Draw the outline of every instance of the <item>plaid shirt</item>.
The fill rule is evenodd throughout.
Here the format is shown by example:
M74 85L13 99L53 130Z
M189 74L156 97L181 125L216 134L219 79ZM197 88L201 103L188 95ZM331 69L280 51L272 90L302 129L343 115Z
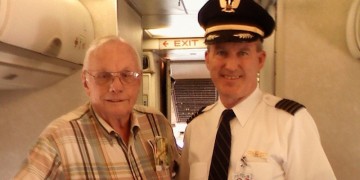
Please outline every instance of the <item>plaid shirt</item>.
M80 107L74 111L63 116L51 123L40 136L21 169L15 177L15 179L115 179L171 179L171 170L175 161L180 157L175 142L171 125L162 114L156 112L144 107L135 105L131 120L131 134L128 145L124 144L119 135L103 120L96 116L90 105L87 104ZM154 142L156 137L165 137L167 142L165 160L170 166L155 166L155 162L163 162L156 158L156 143Z

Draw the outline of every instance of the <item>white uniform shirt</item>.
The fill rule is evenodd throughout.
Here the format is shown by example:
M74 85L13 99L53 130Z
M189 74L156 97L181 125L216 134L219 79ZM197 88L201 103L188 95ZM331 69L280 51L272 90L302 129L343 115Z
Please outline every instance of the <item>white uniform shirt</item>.
M269 94L262 93L258 88L249 97L233 108L236 118L231 121L232 142L230 162L228 180L234 179L236 175L243 173L251 174L253 179L260 180L313 180L324 179L329 180L336 179L334 174L322 147L316 124L306 109L302 108L293 115L281 109L275 108L276 103L282 99ZM220 101L204 109L205 112L197 116L187 127L184 138L184 146L178 179L183 180L208 179L211 160L215 138L219 122L220 115L225 108ZM241 167L243 157L246 157L247 165L245 169Z

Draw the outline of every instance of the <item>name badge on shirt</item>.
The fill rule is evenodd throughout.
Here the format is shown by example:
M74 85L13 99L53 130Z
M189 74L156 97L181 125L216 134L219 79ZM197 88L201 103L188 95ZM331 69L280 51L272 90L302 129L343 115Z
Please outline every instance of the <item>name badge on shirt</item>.
M161 171L170 169L169 168L169 164L168 149L168 145L167 138L159 136L156 136L154 140L153 141L149 141L149 143L151 146L153 150L154 155L155 165L156 171Z
M246 156L243 156L239 162L236 168L236 170L233 177L233 180L253 180L253 176L251 168L248 164L247 161Z

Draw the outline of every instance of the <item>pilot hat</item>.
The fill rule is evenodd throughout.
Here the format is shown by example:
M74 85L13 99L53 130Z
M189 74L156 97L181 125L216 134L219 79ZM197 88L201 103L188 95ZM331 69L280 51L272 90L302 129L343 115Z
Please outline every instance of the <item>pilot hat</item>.
M242 41L250 42L258 39L262 40L272 34L275 26L275 21L264 8L252 0L209 0L200 10L198 14L198 21L200 25L205 31L205 44L211 44L223 42L244 42Z

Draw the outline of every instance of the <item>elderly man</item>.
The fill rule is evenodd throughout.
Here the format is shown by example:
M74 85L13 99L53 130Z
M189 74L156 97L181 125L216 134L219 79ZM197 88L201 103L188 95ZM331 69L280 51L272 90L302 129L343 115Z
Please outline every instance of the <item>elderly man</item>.
M275 26L273 18L260 6L252 0L209 0L201 9L198 15L199 24L206 30L205 41L208 47L205 57L205 62L213 82L219 94L219 101L201 110L198 114L188 125L184 137L184 145L180 167L180 180L202 179L221 180L249 180L253 179L260 180L311 180L324 179L329 180L336 179L321 144L317 128L311 116L304 106L294 101L274 96L263 92L258 88L257 75L264 65L266 54L262 48L263 39L270 36Z
M67 114L53 121L42 133L29 155L20 172L16 175L15 179L138 179L170 179L172 175L172 170L175 161L179 156L177 147L175 143L171 125L163 115L157 111L140 106L135 104L141 85L141 69L138 62L139 57L133 47L118 37L112 36L102 38L94 42L87 51L82 72L82 83L89 98L90 102Z

